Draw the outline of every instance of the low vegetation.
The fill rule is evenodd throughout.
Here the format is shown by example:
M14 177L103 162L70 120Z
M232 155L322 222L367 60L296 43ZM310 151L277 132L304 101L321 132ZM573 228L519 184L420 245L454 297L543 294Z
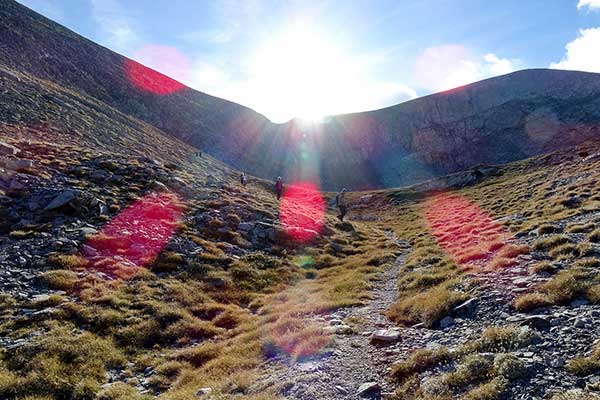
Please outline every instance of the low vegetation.
M457 347L454 351L443 347L431 350L424 349L413 352L409 358L393 367L392 376L398 383L399 387L395 394L395 399L415 399L448 398L488 399L493 400L502 399L511 383L527 378L531 373L522 360L510 353L529 345L538 339L530 329L508 325L488 328L477 341ZM417 375L428 371L427 380L418 380Z
M541 163L536 159L514 163L502 168L500 173L478 184L440 194L433 194L435 200L428 200L427 196L404 195L402 190L392 193L395 207L390 207L381 226L391 226L398 235L411 243L413 251L399 275L400 298L389 312L390 318L402 325L422 324L427 327L436 327L441 318L452 314L452 308L479 288L475 278L479 271L501 271L516 265L527 265L530 272L548 280L517 296L511 303L517 311L527 312L583 300L600 305L600 250L598 176L599 160L582 166L577 156L550 155ZM398 383L396 399L437 399L454 398L477 399L504 399L507 391L528 375L521 361L511 353L528 345L532 339L517 327L492 327L485 331L479 340L454 349L420 350L394 367L393 374ZM589 356L577 358L569 363L568 369L575 374L583 375L597 372L598 359L595 351ZM561 162L547 163L552 157L560 158ZM492 359L486 358L486 353L495 353ZM452 218L461 221L452 227Z
M319 353L331 340L330 334L314 319L314 315L361 303L369 299L371 284L395 258L397 246L379 230L362 223L340 224L333 215L326 214L324 234L303 246L290 240L280 227L267 251L261 250L236 228L242 222L252 222L256 217L278 219L278 205L271 194L255 188L251 196L241 195L235 179L218 190L218 200L189 199L185 205L186 219L177 224L175 234L157 257L148 260L146 267L136 267L118 258L89 259L80 252L53 252L48 256L47 270L38 279L40 287L67 292L32 304L2 297L1 308L11 315L26 307L45 312L35 317L5 318L0 324L0 334L25 344L0 353L0 397L8 399L67 399L146 400L160 394L164 400L194 399L199 389L209 387L215 396L243 396L249 399L272 399L278 397L278 387L257 390L254 386L262 375L265 361L277 356L292 361ZM101 232L85 239L110 247L117 239ZM136 386L143 379L147 380L148 393L142 395ZM147 187L139 183L138 195L143 196ZM216 215L206 222L198 216ZM109 374L116 380L106 386ZM128 206L124 202L114 213Z

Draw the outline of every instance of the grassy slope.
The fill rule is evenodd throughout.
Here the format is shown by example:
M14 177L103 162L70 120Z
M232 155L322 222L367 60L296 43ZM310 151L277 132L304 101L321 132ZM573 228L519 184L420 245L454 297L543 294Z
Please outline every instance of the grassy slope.
M9 225L3 227L3 242L27 247L31 241L53 232L50 226L81 219L99 229L138 199L156 190L155 181L176 177L188 183L177 202L185 211L174 235L161 254L145 268L135 269L114 260L106 260L100 267L115 279L109 279L78 252L49 251L42 254L46 263L38 285L67 292L38 302L21 301L2 295L0 333L13 341L27 339L24 345L3 349L0 358L0 397L11 399L133 399L151 396L140 394L136 386L145 378L147 388L166 399L189 399L202 387L211 387L215 394L227 398L241 393L250 398L272 398L278 394L253 387L265 358L282 351L293 359L319 350L329 339L320 325L308 324L306 316L357 303L368 296L369 282L376 278L380 267L396 249L379 230L362 223L341 226L328 212L324 235L306 247L291 243L280 229L268 254L259 251L236 226L241 222L279 219L279 206L265 181L253 180L248 190L238 186L236 173L209 157L191 162L185 156L194 150L139 121L98 102L55 85L8 69L2 69L4 110L0 138L23 149L22 157L36 160L36 165L23 173L39 178L39 186L19 192L19 204L25 204L35 191L48 189L55 181L93 195L108 205L108 215L85 215L39 214L39 221L17 229ZM118 185L100 184L87 176L90 165L128 174ZM150 156L160 161L157 167L139 161L138 156ZM43 311L34 315L21 312L22 308ZM215 175L216 185L207 184L207 175ZM105 388L109 374L118 382ZM145 373L150 367L154 373L148 378ZM211 216L207 222L201 218L205 213Z
M600 289L598 238L600 202L600 169L599 144L593 142L576 148L506 165L498 175L476 185L452 191L452 195L465 199L490 215L494 221L502 221L503 229L494 228L494 234L501 231L503 236L490 236L494 239L501 238L500 244L491 249L480 245L463 244L464 253L453 253L440 238L451 232L453 240L458 242L468 237L487 238L478 231L484 230L477 217L460 221L460 228L445 225L440 228L428 226L426 216L433 206L441 207L439 213L454 215L452 210L443 208L447 203L435 200L449 195L439 193L432 198L406 191L380 192L389 196L397 203L393 206L385 206L385 218L378 224L382 227L392 227L398 235L411 241L414 250L399 275L400 299L389 311L389 316L400 324L433 326L474 288L469 274L482 267L500 270L513 256L531 251L536 252L541 260L532 268L532 273L551 273L553 278L533 292L516 299L514 304L517 309L524 311L555 304L565 304L582 297L598 305ZM507 347L506 352L518 344L518 332L509 327L487 330L476 344L458 349L451 355L442 350L417 352L409 359L395 367L393 375L399 382L398 399L429 398L421 391L418 377L420 373L436 368L454 358L461 366L456 374L440 376L441 387L450 382L455 389L475 384L471 392L462 394L463 398L500 398L507 381L498 371L478 377L476 366L490 370L486 360L476 359L478 352ZM589 357L571 361L570 367L573 372L583 375L599 370L598 350ZM432 234L433 230L438 232L438 239Z

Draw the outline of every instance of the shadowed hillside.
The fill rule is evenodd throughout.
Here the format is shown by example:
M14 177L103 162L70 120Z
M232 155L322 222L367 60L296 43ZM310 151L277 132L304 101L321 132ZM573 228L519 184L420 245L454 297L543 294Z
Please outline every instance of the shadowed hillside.
M282 175L288 180L319 176L324 187L333 189L343 185L353 188L390 187L407 184L461 170L477 164L501 163L521 159L598 136L600 80L599 74L550 70L527 70L487 80L376 111L329 117L321 124L307 128L295 119L284 124L273 124L260 114L240 105L193 90L96 44L12 1L8 0L0 3L0 61L7 66L52 81L98 100L203 150L225 162L258 176L267 178ZM2 115L3 122L11 122L12 115Z

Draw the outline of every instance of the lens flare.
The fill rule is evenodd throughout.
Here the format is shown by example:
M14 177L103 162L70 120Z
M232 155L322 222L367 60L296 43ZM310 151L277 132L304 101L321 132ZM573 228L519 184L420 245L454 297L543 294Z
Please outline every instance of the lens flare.
M281 221L285 228L287 234L293 241L301 243L309 242L317 237L321 232L323 227L325 211L325 201L319 189L315 184L308 182L300 182L289 186L284 193L281 203L280 213Z
M309 268L314 266L315 265L315 261L313 257L309 255L298 255L293 259L293 263L297 266L303 268Z
M182 209L178 196L171 193L163 193L159 194L153 193L138 200L124 210L103 228L99 234L91 238L84 248L84 255L96 265L107 265L111 260L137 266L143 266L153 261L175 233L178 223L182 217Z
M269 337L267 342L268 346L265 351L267 357L274 356L280 354L299 359L316 356L331 340L331 336L326 330L324 324L315 322L303 316L290 314L282 317L269 326Z
M460 264L476 264L482 267L487 266L494 256L504 247L511 236L504 226L493 219L488 213L473 202L459 195L444 193L429 198L425 204L425 217L431 232L436 238L441 247L445 250Z
M134 57L142 63L128 59L125 60L125 70L130 81L138 88L146 92L159 95L165 95L174 93L180 91L187 86L166 75L174 76L180 79L187 79L189 74L190 68L188 60L182 53L175 49L167 46L150 45L144 47L137 52ZM164 73L159 72L153 68L163 71ZM145 66L147 65L153 66L152 68Z

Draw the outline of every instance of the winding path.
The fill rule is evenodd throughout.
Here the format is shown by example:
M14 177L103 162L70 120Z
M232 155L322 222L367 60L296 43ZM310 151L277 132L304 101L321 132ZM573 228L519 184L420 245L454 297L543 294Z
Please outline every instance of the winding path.
M400 268L405 262L410 252L410 245L390 232L386 232L387 236L394 240L400 247L400 254L393 263L383 270L378 280L373 283L372 293L373 299L363 306L352 307L339 309L323 317L323 322L329 325L331 330L335 332L329 346L317 356L290 365L282 371L280 367L281 360L274 360L272 367L272 374L269 379L273 382L285 382L283 394L289 399L355 399L362 398L358 394L359 387L365 383L371 382L379 384L379 389L373 390L371 396L364 397L379 398L392 390L386 379L393 362L397 360L400 353L408 352L417 346L402 346L402 341L409 336L412 344L419 334L417 330L406 328L395 328L393 323L383 314L396 300L398 295L397 279ZM400 333L400 340L389 344L373 344L370 339L373 331L393 328ZM344 321L353 320L353 329L351 333L344 332Z

